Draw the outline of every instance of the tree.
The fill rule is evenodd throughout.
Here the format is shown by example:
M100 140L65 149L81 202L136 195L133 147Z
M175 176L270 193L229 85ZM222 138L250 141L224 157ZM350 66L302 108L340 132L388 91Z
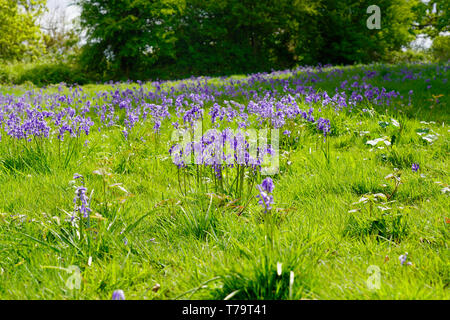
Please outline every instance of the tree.
M377 0L381 13L381 29L369 29L367 25L368 14L366 9L373 4L373 0L298 0L294 1L276 0L186 0L176 29L177 45L176 65L192 73L206 73L211 74L253 72L292 67L296 64L339 63L347 64L351 63L389 60L392 52L398 51L413 39L412 24L416 17L413 9L419 0Z
M413 28L416 32L418 34L422 33L426 34L432 38L434 38L442 34L450 31L450 2L447 0L430 0L426 2L421 1L415 4L414 8L417 18L414 24L413 23Z
M75 3L82 8L80 25L86 30L87 44L84 48L81 59L82 63L90 70L101 72L105 70L110 71L112 76L116 77L137 78L158 59L172 55L174 38L173 31L167 23L170 17L176 10L176 3L169 0L156 0L152 1L146 0L79 0Z
M59 62L67 60L71 58L78 53L80 38L76 31L76 29L67 18L65 10L57 7L48 14L44 18L40 24L41 28L43 31L43 40L46 50L46 54L55 59Z
M81 60L87 69L101 72L108 69L116 77L124 76L134 78L147 75L158 76L158 71L175 76L195 74L222 74L258 71L274 68L287 68L295 62L295 35L297 25L295 21L305 9L315 5L313 0L297 0L293 2L288 0L201 0L120 0L79 0L75 2L82 8L81 25L86 31L88 42L84 48Z
M342 63L346 64L357 62L365 63L373 61L387 60L391 53L399 50L414 38L411 27L415 17L412 9L416 1L406 0L380 0L376 2L381 11L381 29L369 29L366 24L369 16L366 9L373 4L373 0L343 0L339 1L331 0L321 0L319 8L319 20L315 32L320 40L312 54L315 60L324 63Z
M433 43L431 49L432 56L433 56L435 60L446 62L450 61L450 36L446 35L448 36L438 36L433 39Z
M6 61L27 59L32 60L41 54L44 49L41 32L39 27L36 23L36 19L41 15L45 7L46 0L0 0L0 60Z
M87 31L88 42L83 50L82 61L88 70L102 72L106 70L116 77L138 78L159 77L183 77L191 75L223 75L235 73L246 73L289 68L298 64L337 63L344 64L388 60L391 53L397 51L410 42L414 36L412 24L417 17L416 6L419 0L378 0L377 4L381 10L381 29L375 29L367 27L367 8L374 3L370 0L167 0L77 0L82 9L81 24Z
M205 73L212 74L223 74L262 71L291 67L296 61L295 43L298 35L298 20L304 17L306 12L314 14L314 1L306 0L289 1L285 0L261 0L257 1L249 0L186 0L181 7L180 16L176 21L176 58L174 62L176 69L184 73L199 74Z

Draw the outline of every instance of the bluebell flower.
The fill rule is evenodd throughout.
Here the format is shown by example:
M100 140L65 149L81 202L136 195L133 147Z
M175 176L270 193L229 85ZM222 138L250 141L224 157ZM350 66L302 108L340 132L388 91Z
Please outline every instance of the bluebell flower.
M412 262L408 261L407 262L408 252L405 252L405 254L399 256L399 258L401 265L412 265Z
M269 193L272 193L274 189L274 185L272 179L270 177L266 177L268 178L264 179L261 185L264 190Z
M260 192L260 194L256 197L260 199L259 200L258 202L266 212L272 210L271 205L274 204L273 196L272 195L268 195L265 191L264 192L261 186L257 186L257 187Z
M112 295L112 300L126 300L125 297L123 290L115 290Z
M91 211L89 207L89 203L88 198L86 194L87 188L83 186L81 186L76 188L75 192L75 196L73 200L75 205L75 212L77 211L82 214L84 218L88 217ZM77 205L78 200L80 203L80 205Z
M272 195L269 195L269 193L272 193L274 189L274 185L272 179L269 177L265 178L261 184L262 185L257 185L257 189L259 190L259 195L255 196L259 199L259 203L265 211L266 212L272 210L271 205L274 204L274 200Z

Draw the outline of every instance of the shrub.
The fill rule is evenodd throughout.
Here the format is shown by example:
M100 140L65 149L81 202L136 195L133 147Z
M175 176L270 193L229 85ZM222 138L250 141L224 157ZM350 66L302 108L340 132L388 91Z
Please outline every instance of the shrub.
M18 85L28 81L38 86L41 86L51 84L62 83L60 82L71 83L84 84L88 82L88 80L77 68L67 64L53 64L48 63L44 64L36 65L23 71L19 76L17 80Z
M20 68L16 68L16 65L5 63L0 63L0 84L8 84L15 83L18 73L20 73Z
M437 36L433 41L432 48L431 46L431 51L432 55L435 60L440 61L446 62L450 60L450 36Z
M9 83L10 81L10 76L9 72L5 69L4 68L0 68L0 83Z
M414 50L412 49L408 49L404 51L394 51L389 54L386 58L386 62L387 61L391 63L406 63L423 62L429 60L429 54L426 53L428 52Z

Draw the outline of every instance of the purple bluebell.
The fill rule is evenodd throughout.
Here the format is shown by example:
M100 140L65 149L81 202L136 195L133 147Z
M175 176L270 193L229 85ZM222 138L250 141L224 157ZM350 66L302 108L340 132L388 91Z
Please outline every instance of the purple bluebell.
M115 290L112 295L112 300L126 300L125 297L123 290Z

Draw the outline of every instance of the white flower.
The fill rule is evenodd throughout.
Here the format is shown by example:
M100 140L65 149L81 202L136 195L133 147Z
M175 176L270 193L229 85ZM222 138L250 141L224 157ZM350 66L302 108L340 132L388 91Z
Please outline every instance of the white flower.
M441 192L444 194L448 193L449 191L450 193L450 188L448 187L443 187L445 188L441 189Z
M398 121L392 118L391 117L392 124L397 127L400 127L400 125Z
M380 142L384 142L386 146L392 145L391 144L391 142L387 140L386 141L387 137L382 137L384 138L378 138L373 140L369 140L365 143L373 146L374 146L378 144Z
M282 264L281 262L277 262L277 275L280 276L281 276L282 272Z

